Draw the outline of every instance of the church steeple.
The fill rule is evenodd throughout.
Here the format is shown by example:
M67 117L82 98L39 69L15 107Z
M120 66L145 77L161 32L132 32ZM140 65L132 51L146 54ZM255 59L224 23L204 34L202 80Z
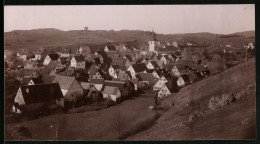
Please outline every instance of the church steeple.
M152 41L157 41L156 37L155 36L154 30L152 30Z

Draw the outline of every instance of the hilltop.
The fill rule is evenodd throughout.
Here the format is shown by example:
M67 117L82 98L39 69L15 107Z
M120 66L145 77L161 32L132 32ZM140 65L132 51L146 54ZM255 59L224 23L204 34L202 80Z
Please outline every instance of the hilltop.
M104 30L87 30L89 31L82 30L76 30L64 31L52 28L45 29L19 30L9 32L5 32L5 49L10 50L15 50L25 48L32 48L68 45L78 43L87 45L90 44L104 44L108 42L115 42L136 41L140 44L145 43L150 39L151 35L151 31L131 30L124 30L116 31L112 30L108 31ZM166 34L168 35L160 34L156 34L157 39L164 42L167 41L185 41L194 42L199 44L203 44L205 43L218 47L220 44L231 43L238 47L242 47L246 43L254 41L254 37L255 31L248 31L246 32L241 32L233 34L226 35L222 35L209 33L198 33L176 34Z

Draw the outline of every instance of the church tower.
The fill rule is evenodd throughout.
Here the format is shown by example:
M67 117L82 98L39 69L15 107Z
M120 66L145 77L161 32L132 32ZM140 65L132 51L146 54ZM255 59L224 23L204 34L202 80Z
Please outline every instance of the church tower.
M155 48L158 42L156 38L155 37L154 31L152 31L152 36L150 41L148 41L149 47L149 51L155 51Z

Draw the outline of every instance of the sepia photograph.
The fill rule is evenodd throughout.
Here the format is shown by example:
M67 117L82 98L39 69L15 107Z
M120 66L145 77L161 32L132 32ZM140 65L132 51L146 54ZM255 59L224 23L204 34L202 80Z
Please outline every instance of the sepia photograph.
M8 5L4 6L4 141L130 141L156 141L193 140L253 140L257 139L256 128L256 92L255 27L255 4L218 4L196 5L180 5Z

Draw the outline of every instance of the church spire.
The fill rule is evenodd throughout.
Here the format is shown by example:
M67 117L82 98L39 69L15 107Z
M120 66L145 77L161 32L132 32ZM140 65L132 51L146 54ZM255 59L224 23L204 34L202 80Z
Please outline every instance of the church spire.
M156 37L155 36L154 30L152 30L152 41L157 41Z

